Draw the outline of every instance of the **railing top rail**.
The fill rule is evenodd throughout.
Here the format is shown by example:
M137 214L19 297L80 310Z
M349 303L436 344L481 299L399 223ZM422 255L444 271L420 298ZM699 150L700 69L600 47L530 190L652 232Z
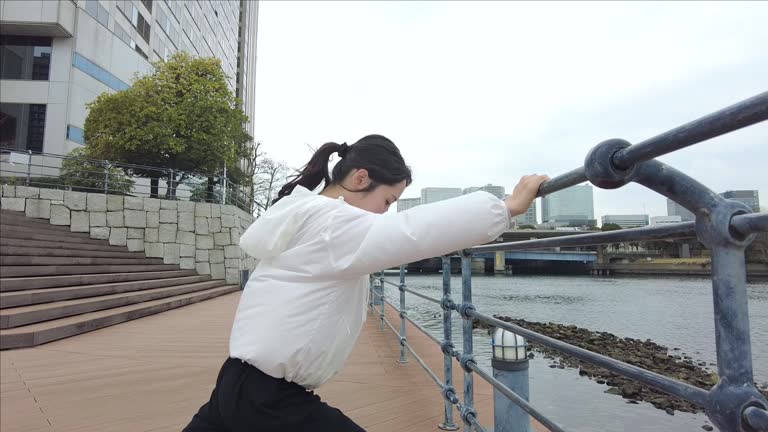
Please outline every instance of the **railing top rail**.
M76 160L112 167L130 169L137 169L149 171L155 171L161 173L169 173L172 171L177 174L183 174L189 176L201 178L218 177L221 175L208 173L192 171L177 170L170 168L136 164L98 159L79 157L76 158L68 155L63 155L43 152L27 151L21 151L17 149L13 149L4 147L0 147L0 154L5 153L15 153L28 154L39 157L66 160L78 159ZM40 167L52 167L49 165L32 163L31 166Z
M742 128L768 120L768 92L764 92L755 96L685 124L666 132L616 152L611 159L617 169L626 170L636 164ZM541 185L537 196L541 197L588 181L585 170L582 166L561 175L554 177Z

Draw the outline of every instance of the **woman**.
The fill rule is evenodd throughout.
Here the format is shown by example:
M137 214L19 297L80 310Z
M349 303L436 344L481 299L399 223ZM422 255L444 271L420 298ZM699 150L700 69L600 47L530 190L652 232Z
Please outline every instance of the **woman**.
M411 172L394 143L381 135L368 135L352 145L328 143L319 148L299 175L281 189L275 204L242 235L240 245L247 254L260 260L241 297L230 338L230 358L224 363L209 402L202 407L184 431L364 431L338 410L325 404L312 391L338 372L352 349L366 316L369 273L492 241L509 228L510 218L527 210L546 176L524 176L510 197L501 200L486 192L477 192L432 204L419 206L402 213L385 213L411 182ZM336 152L340 159L329 175L328 160ZM325 186L319 194L313 192L322 182Z

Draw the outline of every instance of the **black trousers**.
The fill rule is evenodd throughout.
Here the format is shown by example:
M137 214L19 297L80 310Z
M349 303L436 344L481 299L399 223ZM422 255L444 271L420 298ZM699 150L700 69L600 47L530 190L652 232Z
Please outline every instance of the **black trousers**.
M366 432L347 417L340 411L322 402L318 396L297 384L269 376L252 366L240 360L231 358L226 360L219 373L216 385L209 401L200 408L183 432L264 432L305 431Z

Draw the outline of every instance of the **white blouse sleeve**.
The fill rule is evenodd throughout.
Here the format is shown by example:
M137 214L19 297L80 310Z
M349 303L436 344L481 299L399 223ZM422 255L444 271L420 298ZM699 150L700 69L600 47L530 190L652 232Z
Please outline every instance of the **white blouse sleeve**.
M505 203L489 193L480 191L436 203L416 207L400 213L374 214L343 203L336 209L327 238L332 269L339 276L351 276L363 275L403 264L441 255L492 241L509 229L509 216Z

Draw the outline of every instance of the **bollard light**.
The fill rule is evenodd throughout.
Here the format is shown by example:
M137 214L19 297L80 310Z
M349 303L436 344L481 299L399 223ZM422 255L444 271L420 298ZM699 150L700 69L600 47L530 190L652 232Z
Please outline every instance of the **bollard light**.
M524 337L503 329L497 328L494 333L491 341L494 359L512 362L517 362L527 360L527 344Z

